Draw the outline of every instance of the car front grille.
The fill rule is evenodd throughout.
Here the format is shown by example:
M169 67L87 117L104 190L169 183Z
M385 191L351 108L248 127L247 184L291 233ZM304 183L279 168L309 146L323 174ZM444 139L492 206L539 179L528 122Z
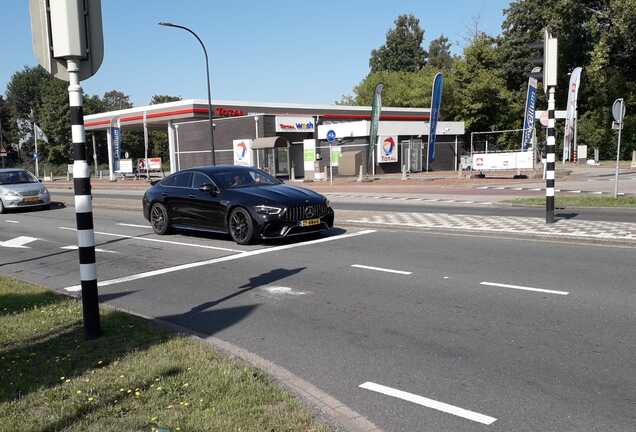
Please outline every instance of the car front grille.
M38 196L40 192L39 190L32 190L28 191L20 191L19 193L23 196L25 197Z
M300 220L320 218L324 217L328 212L328 206L325 204L313 204L315 205L300 206L292 207L288 208L284 215L284 220L287 222L296 222Z

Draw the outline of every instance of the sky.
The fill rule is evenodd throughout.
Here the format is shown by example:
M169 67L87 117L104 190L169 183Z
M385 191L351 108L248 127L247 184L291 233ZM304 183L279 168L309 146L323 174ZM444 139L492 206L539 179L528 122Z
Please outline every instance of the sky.
M504 9L510 1L498 0L447 0L443 1L405 0L338 0L306 1L262 0L226 1L211 0L102 0L105 53L103 63L96 75L82 83L85 93L100 95L115 88L129 94L134 105L145 105L155 93L202 99L207 97L203 52L194 37L182 30L157 26L158 21L169 21L192 28L206 44L209 55L213 98L265 102L332 103L351 91L368 73L370 52L384 43L386 33L398 15L408 13L417 15L425 32L424 46L443 33L451 40L455 54L460 52L476 22L480 31L495 35L500 32ZM0 93L4 93L11 74L25 66L37 64L31 46L31 28L27 0L2 0L0 35Z

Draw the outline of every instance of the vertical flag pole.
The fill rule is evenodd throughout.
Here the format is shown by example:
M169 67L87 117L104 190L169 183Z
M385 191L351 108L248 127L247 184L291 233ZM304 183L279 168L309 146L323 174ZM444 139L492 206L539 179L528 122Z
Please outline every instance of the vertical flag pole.
M548 112L547 144L546 149L546 223L551 224L555 222L554 218L555 204L555 143L556 139L555 132L555 87L552 85L549 89Z
M95 254L95 246L90 177L90 171L87 161L87 148L85 140L85 135L82 103L83 105L82 90L79 80L79 65L77 59L68 59L69 87L68 87L70 107L73 149L73 175L80 270L83 313L85 334L87 339L94 339L99 337L101 333L99 312L97 278Z

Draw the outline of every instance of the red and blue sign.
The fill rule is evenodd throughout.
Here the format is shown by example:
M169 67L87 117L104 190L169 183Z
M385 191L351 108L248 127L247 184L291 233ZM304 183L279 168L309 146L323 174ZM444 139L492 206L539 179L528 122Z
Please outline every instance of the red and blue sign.
M387 163L398 162L398 149L397 142L398 144L397 136L384 136L382 140L382 145L378 147L378 163Z
M428 161L434 161L436 157L436 134L440 109L441 109L442 94L443 88L443 76L441 73L437 73L434 79L432 94L430 128L429 127Z

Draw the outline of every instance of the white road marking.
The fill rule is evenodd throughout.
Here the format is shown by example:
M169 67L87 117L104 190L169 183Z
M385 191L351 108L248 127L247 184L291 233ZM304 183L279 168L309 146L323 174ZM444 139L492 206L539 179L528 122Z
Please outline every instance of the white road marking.
M0 247L15 248L30 248L27 244L38 240L38 238L31 237L27 236L20 236L0 243Z
M235 254L203 261L195 262L141 273L123 277L99 282L98 286L106 286L118 284L151 277L193 268L245 258L262 254L280 251L310 245L317 244L374 233L377 230L365 230L354 233L345 234L297 243L247 251ZM76 292L81 290L81 286L78 285L64 288L64 290L71 292Z
M286 295L299 296L304 295L307 293L303 291L296 291L289 287L275 286L269 286L271 287L266 287L262 288L262 289L270 294L279 295Z
M130 227L145 228L149 229L152 228L148 225L134 224L122 223L118 223L115 225Z
M6 223L15 224L19 224L19 221L13 220L5 220Z
M542 289L515 285L497 283L489 282L481 282L480 285L498 287L520 290L546 293L567 296L565 295L569 295L569 292L563 291Z
M166 240L150 238L135 236L112 233L102 232L95 231L95 234L99 235L117 237L122 238L126 238L135 240L153 242L170 244L174 245L194 247L206 249L216 250L239 253L244 252L240 250L220 247L197 244L188 243ZM76 231L76 228L64 227L58 227L58 229L66 230L71 231Z
M105 249L97 248L95 248L96 253L97 252L104 253L109 253L116 254L120 252ZM67 250L77 250L79 246L75 245L70 245L68 246L60 247L60 249Z
M384 268L369 266L357 264L354 264L350 266L352 267L362 269L377 271L391 273L405 275L410 275L413 273L412 272L397 270Z
M498 419L489 416L448 404L414 394L371 382L365 382L358 387L397 398L436 410L464 418L469 420L487 425L494 423Z

